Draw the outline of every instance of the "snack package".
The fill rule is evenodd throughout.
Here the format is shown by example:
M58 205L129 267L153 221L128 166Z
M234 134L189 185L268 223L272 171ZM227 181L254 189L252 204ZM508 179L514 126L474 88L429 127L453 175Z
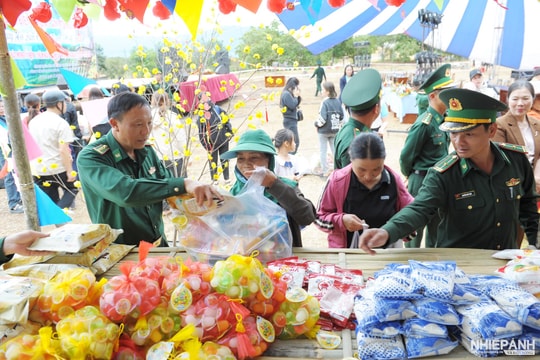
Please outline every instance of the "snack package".
M56 326L56 331L64 354L68 359L77 360L83 360L88 358L101 359L111 359L113 352L117 345L120 334L120 327L110 321L94 306L87 306L76 311L58 322Z
M490 297L498 304L501 309L511 316L515 318L522 324L538 330L540 330L540 300L530 293L522 289L511 286L496 286L490 289L489 292Z
M211 282L211 286L215 289L216 292L225 294L232 299L244 299L260 291L265 298L270 298L273 291L273 286L272 282L266 273L260 261L253 257L238 255L234 254L223 261L219 261L214 265Z
M407 355L401 336L399 335L392 338L383 338L365 335L361 332L357 332L358 355L362 360L399 359L405 359Z
M162 302L148 314L139 316L138 318L129 317L125 324L124 332L130 336L134 343L138 346L147 347L162 341L168 340L181 329L181 320L179 315L175 312L170 310L167 302Z
M279 314L284 314L285 318L286 324L282 332L279 336L280 339L293 339L308 332L315 327L320 315L320 306L318 300L309 294L302 288L296 288L286 292L286 301L281 304Z
M101 240L111 232L110 226L106 224L67 224L52 231L49 237L41 238L34 242L29 249L36 250L52 251L59 252L76 253L96 243Z
M440 324L449 325L457 325L461 324L461 319L454 306L448 303L425 297L425 298L413 300L413 304L415 305L418 318Z
M454 287L454 281L456 265L455 262L420 262L412 260L408 260L411 268L411 277L413 281L413 292L420 292L429 297L439 300L446 301L450 301L452 298Z
M398 321L380 322L376 315L377 311L373 293L368 290L362 290L354 299L353 311L357 322L356 332L364 334L369 337L384 338L393 338L401 333L401 323Z
M51 280L47 282L43 289L43 293L39 297L37 304L38 309L44 318L55 323L66 317L78 309L88 305L97 305L102 289L102 287L106 280L97 283L94 274L87 268L75 268L60 273Z
M412 318L404 321L403 324L403 334L406 338L409 337L431 337L446 338L448 334L447 326L429 321L417 318Z
M30 311L34 305L45 284L42 280L23 277L16 277L4 275L0 275L0 325L4 325L20 323L23 324L27 321Z
M57 360L56 356L48 353L44 346L41 336L37 334L20 334L0 345L0 359L5 360L35 359L46 360Z
M226 200L223 205L210 210L203 215L197 217L186 213L187 223L182 231L182 237L180 243L192 257L200 261L211 262L224 259L233 254L250 255L255 252L259 260L265 263L274 259L292 256L292 238L285 210L264 195L264 188L261 183L265 173L261 171L255 171L239 194L230 200L233 205L228 205Z
M443 338L439 337L405 337L405 344L407 351L407 356L409 359L414 358L418 358L432 356L445 355L451 352L454 348L458 346L458 341L453 341L447 337Z
M267 348L269 343L272 343L275 339L275 334L274 329L269 321L259 316L248 316L244 318L237 316L237 323L224 337L218 340L219 344L225 345L230 348L235 356L240 360L249 359L262 355Z
M488 298L484 298L479 302L474 304L458 306L456 308L457 312L463 316L462 322L460 328L468 337L473 339L479 337L486 339L498 339L519 336L522 332L522 325L516 320L507 314L494 302Z

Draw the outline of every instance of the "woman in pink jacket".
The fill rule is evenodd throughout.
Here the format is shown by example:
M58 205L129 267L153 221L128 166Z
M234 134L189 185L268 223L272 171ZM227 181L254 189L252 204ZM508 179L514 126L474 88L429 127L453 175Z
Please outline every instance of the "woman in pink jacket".
M361 133L354 139L349 148L351 163L344 168L334 171L329 178L321 197L315 223L321 230L328 233L328 243L330 248L349 248L353 242L353 238L361 233L364 228L371 227L377 228L383 225L398 211L413 201L413 197L408 192L399 175L384 164L386 154L384 144L380 136L374 133ZM398 241L391 247L402 247L402 241Z

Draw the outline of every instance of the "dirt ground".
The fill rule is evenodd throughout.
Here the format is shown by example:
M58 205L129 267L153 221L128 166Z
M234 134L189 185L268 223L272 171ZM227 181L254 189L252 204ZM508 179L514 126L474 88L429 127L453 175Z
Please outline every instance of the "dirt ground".
M302 99L302 104L305 120L299 123L300 143L298 154L311 164L315 164L318 158L319 150L317 133L313 123L316 118L322 97L315 97L315 79L310 79L313 68L301 69L297 68L286 71L268 71L264 72L239 74L239 81L244 83L232 101L232 105L241 99L247 106L238 110L229 110L236 115L232 121L234 127L239 127L239 134L248 128L243 124L250 112L255 116L254 108L265 112L265 102L260 100L262 95L274 92L275 96L266 102L266 108L268 112L268 122L257 118L252 122L257 126L264 129L272 136L282 127L282 118L279 107L279 98L278 93L282 88L264 88L264 76L274 76L278 75L295 76L299 77ZM398 157L406 136L406 131L410 124L401 123L391 115L386 119L388 124L384 135L384 139L387 149L387 165L399 171ZM25 214L10 214L7 204L6 191L0 189L0 225L2 229L2 235L26 229ZM306 175L299 181L302 192L316 205L327 178L315 175ZM199 145L195 150L188 170L190 177L206 182L210 180L209 174L202 172L205 155L202 149ZM326 234L318 230L313 224L303 229L303 239L304 247L327 247ZM394 73L412 74L415 65L375 65L373 67L377 69L385 76L390 76ZM76 199L76 208L70 215L75 223L90 223L89 219L81 192ZM333 67L325 67L327 79L333 81L339 93L339 79L343 73L343 65ZM469 67L463 66L455 71L457 80L467 80ZM174 238L174 226L166 219L166 228L169 241ZM41 229L46 232L50 231L55 228L51 226ZM237 145L232 141L231 148ZM231 161L231 170L235 163Z

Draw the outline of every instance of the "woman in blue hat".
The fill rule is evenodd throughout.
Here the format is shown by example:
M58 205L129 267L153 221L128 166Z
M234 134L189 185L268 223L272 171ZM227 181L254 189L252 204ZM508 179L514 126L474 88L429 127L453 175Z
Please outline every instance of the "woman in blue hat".
M250 130L242 134L235 148L223 154L221 159L228 160L236 157L236 165L234 171L236 177L236 181L230 190L231 194L236 195L241 191L256 168L261 167L266 167L266 174L262 184L265 188L264 195L282 207L286 212L293 239L292 243L293 247L302 247L301 232L301 228L310 224L315 220L315 208L310 200L304 197L298 186L298 183L292 180L278 177L274 172L276 150L269 135L264 131L259 129L257 130Z

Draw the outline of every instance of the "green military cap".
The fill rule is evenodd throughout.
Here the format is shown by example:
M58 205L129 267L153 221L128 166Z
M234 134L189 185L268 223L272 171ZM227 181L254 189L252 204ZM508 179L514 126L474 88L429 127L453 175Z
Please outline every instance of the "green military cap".
M497 112L506 110L507 106L503 103L479 92L466 89L454 88L441 91L439 95L440 100L447 106L447 115L444 121L440 126L440 130L452 132L462 132L473 128L481 124L490 124L496 122Z
M427 95L435 90L446 89L444 88L456 87L451 77L451 64L444 64L431 73L429 77L420 85L419 90L423 90Z
M341 96L342 102L352 110L356 110L357 111L367 109L378 103L380 99L381 93L382 81L380 73L374 69L369 68L357 72L347 83Z

